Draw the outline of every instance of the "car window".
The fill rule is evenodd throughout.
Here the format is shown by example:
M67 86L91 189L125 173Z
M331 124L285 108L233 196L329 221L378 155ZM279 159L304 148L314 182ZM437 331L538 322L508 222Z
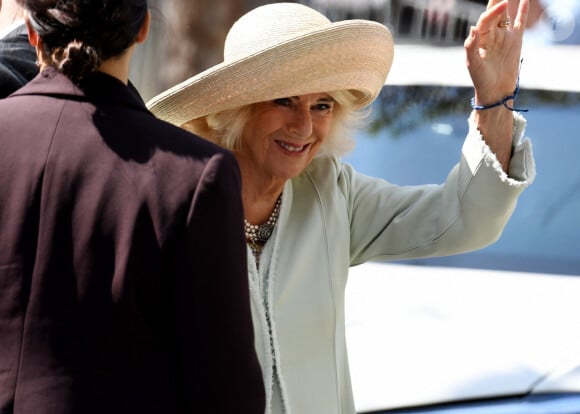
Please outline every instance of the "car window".
M514 106L530 109L524 114L527 121L525 136L530 137L533 146L537 172L537 179L522 195L514 213L498 242L480 251L443 258L418 259L410 262L421 264L470 267L580 275L580 170L577 159L580 149L578 135L580 107L580 93L570 92L522 89ZM470 111L469 102L473 92L471 88L446 86L418 85L386 85L373 106L369 129L356 135L356 146L353 152L344 157L344 161L353 164L360 172L379 177L400 185L410 185L443 182L452 166L458 162L462 144L467 132L467 117Z

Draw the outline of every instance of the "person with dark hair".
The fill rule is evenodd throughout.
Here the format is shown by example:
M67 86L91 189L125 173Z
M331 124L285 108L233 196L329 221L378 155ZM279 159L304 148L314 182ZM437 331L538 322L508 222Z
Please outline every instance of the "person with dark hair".
M2 0L0 3L0 98L4 98L33 78L38 72L38 68L36 64L36 54L34 49L29 42L22 9L16 2L16 0Z
M146 0L19 0L27 12L28 37L38 52L40 74L0 103L0 412L25 414L210 413L264 413L264 387L256 354L249 300L240 171L232 153L154 117L134 89L128 86L129 63L136 43L146 40L150 18Z

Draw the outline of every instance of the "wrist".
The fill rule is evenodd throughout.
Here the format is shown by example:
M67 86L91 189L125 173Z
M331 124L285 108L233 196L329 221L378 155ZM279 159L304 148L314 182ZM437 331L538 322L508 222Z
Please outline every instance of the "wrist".
M488 110L482 111L475 110L472 114L474 125L481 135L481 137L495 156L498 162L502 165L502 169L507 173L509 167L513 146L514 114L510 111L505 110L502 105Z
M514 102L518 95L519 91L519 74L520 70L519 69L515 81L515 87L513 92L504 94L502 98L496 100L494 97L484 96L475 91L475 96L471 100L471 105L474 110L479 111L487 110L503 106L505 108L511 111L526 112L529 110L514 107ZM522 58L520 65L523 60Z
M496 101L492 101L491 103L480 103L485 101L481 100L476 96L471 99L471 105L474 110L479 111L488 110L493 108L497 108L502 106L507 109L511 111L523 112L527 112L529 109L523 109L514 107L514 102L518 95L519 91L519 85L517 84L512 94L505 95L504 97Z

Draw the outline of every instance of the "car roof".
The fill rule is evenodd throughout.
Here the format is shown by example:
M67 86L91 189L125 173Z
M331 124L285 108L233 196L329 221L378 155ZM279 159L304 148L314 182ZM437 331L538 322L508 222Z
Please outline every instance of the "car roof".
M580 321L580 277L475 269L422 266L403 264L370 262L350 268L346 301L347 339L353 389L358 412L507 396L552 392L580 392L580 332L577 328ZM562 314L570 317L562 321Z
M465 49L461 46L443 46L408 44L398 44L395 48L393 65L386 81L385 85L428 85L461 86L471 87L472 83L465 62ZM574 45L533 45L523 46L522 55L522 64L520 74L520 88L560 91L580 92L580 77L577 72L580 65L580 46Z

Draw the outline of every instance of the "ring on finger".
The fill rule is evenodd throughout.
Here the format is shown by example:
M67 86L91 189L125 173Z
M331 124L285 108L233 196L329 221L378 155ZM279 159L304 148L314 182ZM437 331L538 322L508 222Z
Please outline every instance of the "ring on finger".
M503 19L498 23L498 27L501 28L505 28L510 26L510 18L508 17Z

